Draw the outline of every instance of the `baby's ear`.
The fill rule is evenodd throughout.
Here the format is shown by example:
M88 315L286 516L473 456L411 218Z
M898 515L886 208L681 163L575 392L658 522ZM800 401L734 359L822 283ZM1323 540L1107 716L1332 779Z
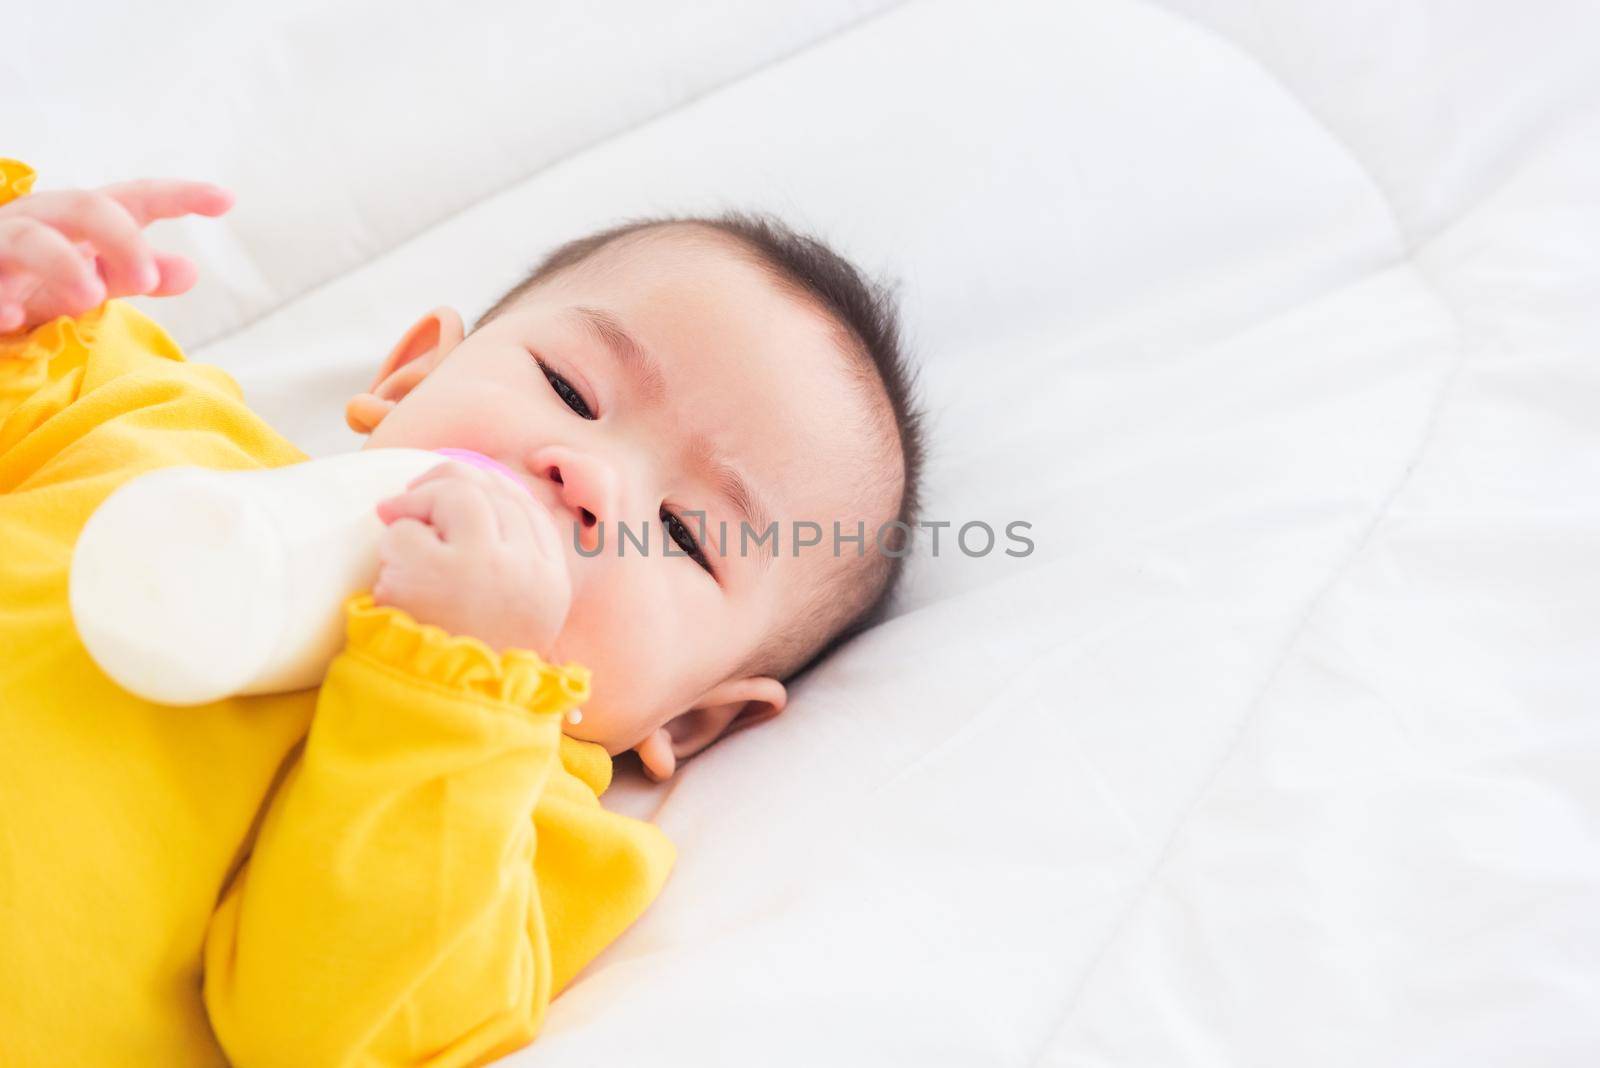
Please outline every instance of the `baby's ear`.
M678 761L693 755L722 737L773 718L786 707L786 690L782 683L769 677L747 677L722 683L708 691L688 710L668 721L636 747L647 774L656 781L664 781L673 775Z
M371 393L388 400L398 401L464 338L465 331L461 317L453 308L442 306L430 311L410 327L388 355L373 382Z
M357 394L347 402L346 421L352 430L360 434L370 434L387 415L464 337L464 329L459 314L449 307L436 308L410 327L385 360L374 380L371 391Z

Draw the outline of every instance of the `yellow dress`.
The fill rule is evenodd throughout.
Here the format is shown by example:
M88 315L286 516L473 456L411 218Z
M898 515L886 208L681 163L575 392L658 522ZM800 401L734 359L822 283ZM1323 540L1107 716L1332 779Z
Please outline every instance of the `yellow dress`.
M185 708L150 705L115 686L90 660L71 623L66 586L73 542L90 513L116 486L144 471L177 463L246 470L308 459L245 406L237 383L220 368L188 362L159 324L116 298L87 313L0 337L0 1066L483 1065L534 1040L550 1000L656 898L676 858L672 842L655 826L601 808L613 767L603 747L563 735L562 714L588 696L588 670L447 633L360 593L344 603L346 643L320 687ZM14 160L0 160L0 204L27 193L33 172Z

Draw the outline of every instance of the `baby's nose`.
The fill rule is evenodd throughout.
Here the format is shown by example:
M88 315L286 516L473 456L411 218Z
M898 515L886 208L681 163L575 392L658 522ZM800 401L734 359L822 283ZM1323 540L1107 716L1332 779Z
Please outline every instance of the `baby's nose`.
M574 503L578 496L579 492L566 488L566 481L559 466L552 465L546 475L555 483L563 487L561 495L564 502L577 511L584 526L587 527L595 525L598 521L597 517L586 505Z
M556 486L559 499L574 515L578 528L575 533L585 551L593 551L601 537L600 524L614 522L617 515L617 475L608 463L598 457L563 448L549 448L540 453L535 472Z

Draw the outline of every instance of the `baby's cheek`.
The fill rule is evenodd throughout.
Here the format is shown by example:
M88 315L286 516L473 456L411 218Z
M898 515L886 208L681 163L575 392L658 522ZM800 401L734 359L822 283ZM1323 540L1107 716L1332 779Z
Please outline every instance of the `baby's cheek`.
M660 582L635 567L595 567L576 585L572 607L551 655L557 662L578 661L592 672L592 705L598 708L639 709L655 703L674 690L678 675L691 667L695 659L684 643L692 641L693 629L679 614Z

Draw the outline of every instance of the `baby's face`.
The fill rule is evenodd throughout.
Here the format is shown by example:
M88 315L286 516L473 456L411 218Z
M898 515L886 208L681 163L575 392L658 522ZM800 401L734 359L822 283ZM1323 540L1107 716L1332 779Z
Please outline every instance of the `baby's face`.
M831 533L835 519L850 533L861 519L869 534L894 513L879 476L885 465L880 392L862 386L826 320L776 288L764 274L713 239L676 231L605 249L576 270L553 277L465 340L452 313L438 345L412 362L410 377L426 371L376 427L364 447L467 448L493 457L519 473L558 522L573 578L572 610L546 658L581 663L593 672L591 700L568 733L618 752L691 735L707 714L680 715L776 692L777 703L743 705L748 721L782 708L783 688L768 678L743 684L729 675L800 603L805 592L854 561L854 547L835 557ZM758 535L773 521L779 524L779 554L740 545L741 522ZM793 522L821 523L824 543L793 555ZM391 398L408 372L401 366L389 375ZM673 555L664 552L663 535L674 532ZM622 524L633 537L617 552ZM685 534L693 539L696 555L684 555Z

